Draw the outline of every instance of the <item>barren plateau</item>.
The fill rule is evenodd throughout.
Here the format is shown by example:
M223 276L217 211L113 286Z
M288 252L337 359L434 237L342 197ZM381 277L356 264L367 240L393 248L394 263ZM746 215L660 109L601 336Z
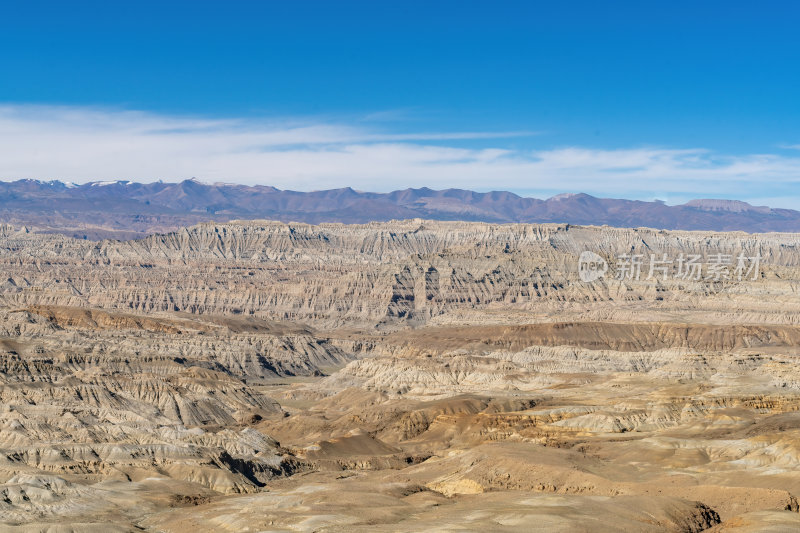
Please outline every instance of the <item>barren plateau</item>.
M413 220L353 225L246 221L203 224L129 241L90 241L0 224L0 530L12 532L385 531L482 531L779 532L800 530L800 234L697 232L544 224L492 224ZM605 276L583 282L578 259L587 250L609 266ZM699 257L707 269L697 277L673 275L681 257ZM759 259L744 277L736 275L737 257ZM642 273L630 271L621 258L642 256ZM646 265L658 259L670 269L650 272Z

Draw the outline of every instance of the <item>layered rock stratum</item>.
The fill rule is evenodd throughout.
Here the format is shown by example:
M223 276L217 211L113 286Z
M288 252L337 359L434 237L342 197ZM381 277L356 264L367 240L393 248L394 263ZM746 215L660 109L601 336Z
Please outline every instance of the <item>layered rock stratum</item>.
M0 531L451 531L455 530L626 531L792 531L800 528L800 413L800 235L695 232L560 225L503 225L415 219L382 223L306 225L263 221L207 223L131 241L91 241L0 225ZM579 257L587 251L608 268L600 278L585 282ZM701 266L698 276L677 272L689 257Z

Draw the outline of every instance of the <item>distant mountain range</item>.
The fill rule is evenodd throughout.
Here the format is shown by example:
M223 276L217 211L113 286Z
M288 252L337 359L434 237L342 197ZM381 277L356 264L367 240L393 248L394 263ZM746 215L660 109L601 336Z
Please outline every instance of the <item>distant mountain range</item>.
M543 200L501 191L482 193L459 189L433 190L426 188L401 190L388 193L359 192L349 188L309 192L281 190L268 186L250 186L231 184L207 184L192 179L177 183L97 182L79 185L57 181L20 180L0 183L0 222L29 226L39 231L59 233L87 239L107 238L128 239L210 220L261 219L315 223L326 222L358 223L415 218L512 223L560 223L670 229L759 232L800 232L800 211L759 207L733 200L694 200L682 205L669 206L661 202L598 198L585 194L564 194Z

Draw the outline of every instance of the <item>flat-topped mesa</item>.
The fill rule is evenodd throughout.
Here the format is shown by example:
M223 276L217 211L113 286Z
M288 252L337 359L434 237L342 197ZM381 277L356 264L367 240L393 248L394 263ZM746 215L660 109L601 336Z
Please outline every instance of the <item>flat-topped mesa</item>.
M736 200L720 199L697 199L688 202L683 205L707 211L723 211L735 213L757 212L758 213L768 214L773 211L767 206L754 206L746 202Z

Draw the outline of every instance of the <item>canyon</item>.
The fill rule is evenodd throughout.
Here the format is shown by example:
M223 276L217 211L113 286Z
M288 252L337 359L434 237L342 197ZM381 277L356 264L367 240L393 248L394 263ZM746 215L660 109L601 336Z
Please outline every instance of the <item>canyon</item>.
M505 224L412 218L387 222L306 224L259 220L212 221L124 240L77 238L15 222L0 225L0 530L13 532L112 531L634 531L719 532L794 531L800 529L800 369L800 234L633 229L565 224ZM596 279L584 281L580 257L589 251L608 269ZM701 267L695 275L681 270L690 257Z

